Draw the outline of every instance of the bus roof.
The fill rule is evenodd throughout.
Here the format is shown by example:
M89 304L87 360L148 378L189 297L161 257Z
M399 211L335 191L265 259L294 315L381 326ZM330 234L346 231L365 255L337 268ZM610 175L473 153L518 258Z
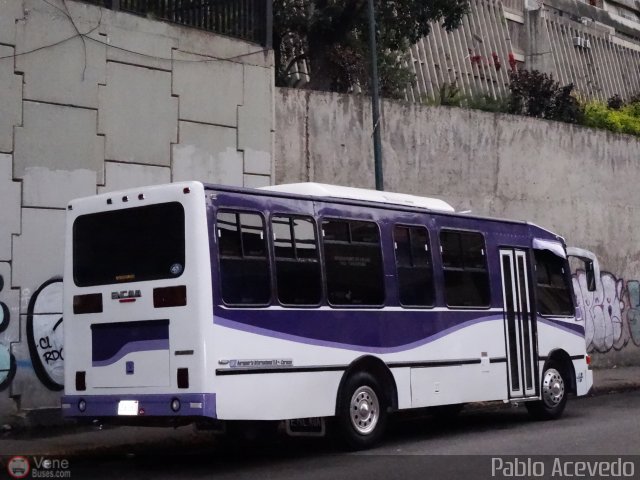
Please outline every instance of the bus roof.
M436 211L454 213L455 209L449 204L439 199L406 194L360 188L349 187L310 182L308 183L296 183L262 187L259 189L279 192L318 197L327 197L366 201L371 202L393 204L427 209L432 211Z
M553 231L526 221L470 214L470 212L456 212L454 208L444 201L432 198L388 192L316 183L305 183L285 184L256 188L238 187L210 184L205 184L205 189L258 195L263 194L291 198L322 199L339 203L374 206L372 203L379 204L380 208L419 210L427 210L434 214L461 217L476 220L503 223L525 225L532 229L532 235L543 237L550 237L564 243L565 239ZM411 204L409 200L416 202Z

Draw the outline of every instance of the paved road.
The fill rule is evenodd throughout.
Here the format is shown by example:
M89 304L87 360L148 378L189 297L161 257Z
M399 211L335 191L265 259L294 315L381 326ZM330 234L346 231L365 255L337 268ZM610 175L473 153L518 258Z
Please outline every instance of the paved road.
M442 425L432 418L395 419L382 446L366 452L342 453L330 439L294 439L282 437L263 447L244 445L232 447L207 435L200 434L185 440L172 440L169 431L166 440L135 446L122 446L103 451L98 450L79 458L72 458L72 478L227 479L336 479L412 478L457 479L491 478L492 456L516 456L522 461L533 455L635 455L635 478L640 478L640 391L571 400L563 418L552 422L532 422L523 408L504 407L476 408L465 411L452 424ZM552 458L546 458L547 465L546 474L550 474ZM499 479L504 471L497 471ZM466 455L461 457L443 455Z

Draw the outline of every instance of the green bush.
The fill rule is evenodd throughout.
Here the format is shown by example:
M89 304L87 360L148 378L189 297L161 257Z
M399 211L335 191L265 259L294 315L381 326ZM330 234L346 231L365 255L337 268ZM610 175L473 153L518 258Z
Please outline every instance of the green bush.
M583 120L583 108L577 98L573 95L574 85L560 86L558 82L554 80L553 76L538 71L518 70L510 73L510 96L508 104L510 113L571 123L581 124Z
M592 101L585 104L584 117L584 125L589 127L605 129L617 133L622 133L640 136L640 104L636 103L624 106L618 110L609 107L601 102Z
M625 111L628 111L629 114L633 116L638 117L640 118L640 101L635 101L637 102L632 102L628 104L624 107Z
M465 98L467 99L461 105L467 108L480 110L488 112L499 113L509 113L509 99L500 97L496 98L488 94L483 94L485 95Z
M640 93L633 96L625 103L620 95L614 95L605 102L599 101L583 101L574 94L574 84L562 86L550 75L536 71L521 70L510 73L509 96L496 98L489 94L470 96L463 95L455 82L442 84L434 100L423 98L423 103L430 105L441 105L463 107L491 112L501 112L534 117L582 125L589 127L608 130L612 132L640 136Z

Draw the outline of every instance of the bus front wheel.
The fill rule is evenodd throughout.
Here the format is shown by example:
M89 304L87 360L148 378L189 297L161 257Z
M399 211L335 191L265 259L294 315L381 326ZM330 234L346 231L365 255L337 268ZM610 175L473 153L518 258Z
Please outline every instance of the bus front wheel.
M552 362L545 368L541 384L541 393L542 399L538 401L528 402L525 403L527 410L532 417L539 420L551 420L559 418L562 414L565 408L567 402L568 388L567 379L562 368L558 363Z
M358 450L369 448L375 444L382 436L386 427L388 402L379 382L374 376L367 372L357 372L347 378L342 389L342 393L339 399L339 412L337 420L340 432L348 448Z

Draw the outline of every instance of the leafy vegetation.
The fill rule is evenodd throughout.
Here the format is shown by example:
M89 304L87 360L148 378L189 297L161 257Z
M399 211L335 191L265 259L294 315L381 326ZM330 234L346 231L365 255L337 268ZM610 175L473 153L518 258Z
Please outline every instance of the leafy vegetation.
M310 71L310 83L305 87L316 90L346 92L358 86L367 92L369 84L370 60L368 43L369 39L367 0L274 0L274 43L277 85L286 85L297 60L308 60ZM379 75L382 95L391 98L402 98L407 85L414 80L414 75L405 67L406 59L403 54L417 41L430 33L430 22L439 22L448 30L456 29L469 7L469 0L375 0Z
M491 95L485 94L481 96L476 96L468 99L464 105L466 108L476 109L488 112L499 113L503 113L508 112L509 104L508 98L500 98L502 97L495 98Z
M512 72L509 88L510 94L508 109L509 113L517 114L560 121L568 123L581 123L583 116L583 109L578 100L573 94L574 87L572 83L563 87L549 75L538 71L521 70Z
M299 60L308 60L310 81L305 88L327 91L348 92L357 89L365 92L369 90L371 65L369 51L368 0L274 0L274 43L277 86L288 85L288 79ZM495 98L491 95L464 96L455 82L441 85L434 99L423 99L426 104L463 107L492 112L510 113L604 129L614 132L640 136L640 93L626 100L616 94L604 102L580 100L575 94L573 84L562 86L550 75L538 71L516 70L514 61L510 75L509 94L503 98ZM374 0L376 15L377 54L381 94L388 98L404 98L406 87L415 80L415 75L405 66L410 63L406 53L411 45L430 33L430 22L440 22L445 29L452 30L458 27L469 8L469 0Z
M634 95L626 102L617 94L608 99L606 103L599 101L581 101L575 94L573 85L560 86L551 76L535 71L530 72L523 70L511 74L510 91L509 96L496 98L488 94L470 97L461 95L455 83L442 84L434 101L426 101L425 104L462 107L498 113L508 113L576 124L594 128L603 129L613 132L640 136L640 94Z
M604 129L617 133L622 133L640 136L640 103L636 102L624 105L617 109L608 106L600 102L592 101L585 104L585 116L584 125L590 127Z

